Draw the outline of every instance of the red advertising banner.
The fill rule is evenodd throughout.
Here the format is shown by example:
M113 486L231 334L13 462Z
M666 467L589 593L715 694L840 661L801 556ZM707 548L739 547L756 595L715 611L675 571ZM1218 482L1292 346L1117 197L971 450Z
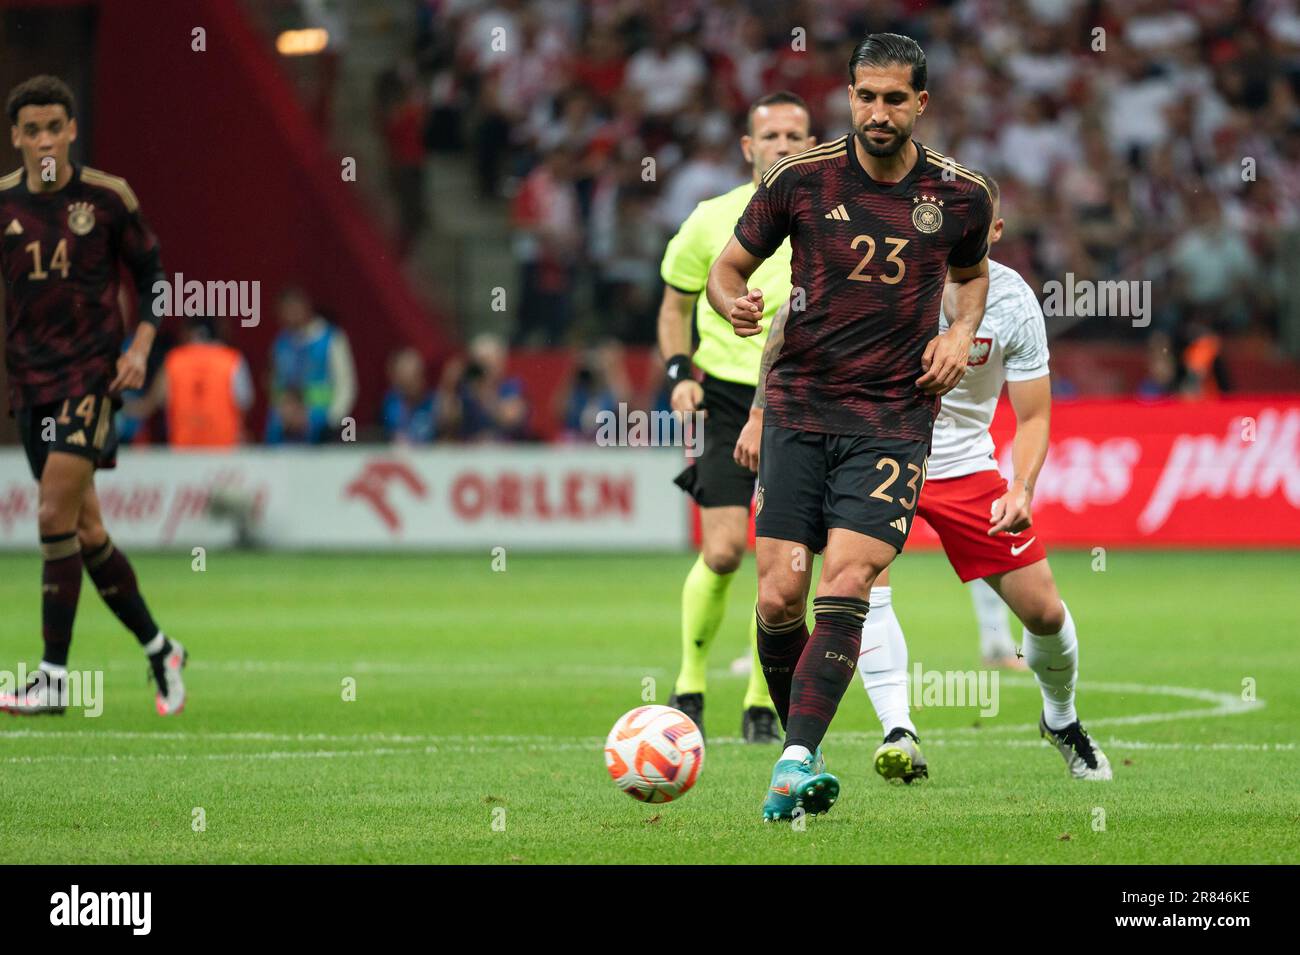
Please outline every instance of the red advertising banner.
M1130 399L1061 401L1053 405L1051 448L1033 497L1034 528L1049 547L1300 547L1300 400L1289 397L1190 401L1175 400L1144 402ZM1015 421L1010 405L1002 401L992 429L1000 471L1009 477ZM909 549L935 548L939 542L933 531L919 518L908 542Z
M1035 490L1033 509L1036 529L1051 546L1197 547L1265 547L1300 546L1300 401L1293 398L1253 398L1210 401L1081 400L1056 403L1053 408L1051 450ZM1000 469L1010 475L1014 415L1005 402L999 408L993 429Z

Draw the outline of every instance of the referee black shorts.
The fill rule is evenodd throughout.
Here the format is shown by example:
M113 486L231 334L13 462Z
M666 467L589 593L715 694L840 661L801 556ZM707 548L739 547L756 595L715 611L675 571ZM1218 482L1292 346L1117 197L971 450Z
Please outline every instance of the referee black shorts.
M675 480L676 484L692 497L700 507L749 506L753 497L756 474L736 463L733 456L736 442L748 418L755 391L755 387L706 376L703 382L703 406L707 413L702 425L701 454Z

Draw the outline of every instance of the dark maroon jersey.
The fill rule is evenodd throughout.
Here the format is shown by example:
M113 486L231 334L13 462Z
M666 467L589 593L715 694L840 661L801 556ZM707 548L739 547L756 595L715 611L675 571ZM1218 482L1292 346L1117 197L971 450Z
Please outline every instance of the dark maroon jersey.
M31 193L23 168L0 179L0 228L3 232L0 265L5 284L6 357L11 411L80 395L105 392L114 377L124 338L124 321L117 303L121 268L124 264L135 278L145 320L158 321L143 303L153 303L152 284L162 277L157 239L139 214L138 201L125 180L89 168L76 166L66 187L50 193Z
M941 301L948 267L970 267L985 259L992 208L990 193L981 178L917 142L918 162L899 183L876 182L862 169L851 134L776 163L767 172L735 228L736 238L753 255L768 258L789 235L792 249L792 296L783 345L766 381L766 421L788 428L823 433L864 435L930 441L939 400L916 387L925 345L938 333Z

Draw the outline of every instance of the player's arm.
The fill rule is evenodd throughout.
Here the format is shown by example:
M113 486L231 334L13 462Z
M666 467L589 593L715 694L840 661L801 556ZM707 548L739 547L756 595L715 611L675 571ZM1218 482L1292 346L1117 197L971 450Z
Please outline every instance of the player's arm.
M733 235L710 270L707 287L708 300L714 309L731 323L736 335L747 338L762 332L760 321L764 311L763 295L761 289L748 289L747 280L765 259L748 252Z
M789 310L788 300L778 310L772 320L761 358L758 380L748 419L739 436L733 454L733 459L740 465L757 472L766 401L765 386L768 374L780 353L784 342L785 329Z
M138 323L130 347L118 359L116 376L110 386L109 391L132 390L142 386L145 378L147 360L155 339L160 316L154 305L156 298L165 294L166 282L161 263L158 239L141 217L138 207L128 206L122 221L119 245L121 257L132 275L136 290L138 303Z
M1004 532L1020 532L1032 524L1031 505L1034 486L1045 461L1049 445L1051 396L1050 376L1045 375L1032 379L1007 382L1008 396L1017 421L1012 454L1014 475L1008 490L992 507L990 536Z
M762 262L773 255L794 229L796 184L789 174L778 173L760 184L737 222L731 239L714 262L708 276L707 294L710 304L732 324L735 335L749 337L760 333L764 306L762 290L748 288L748 279Z
M949 267L944 296L944 311L950 322L946 331L929 342L922 357L923 374L915 383L925 392L936 395L942 395L953 389L959 383L965 372L974 335L983 317L989 286L988 262L986 257L977 264L969 267Z
M690 376L691 322L699 293L688 293L666 284L658 315L658 344L666 366L668 379L673 383L670 398L671 409L683 414L696 411L703 395L702 386Z

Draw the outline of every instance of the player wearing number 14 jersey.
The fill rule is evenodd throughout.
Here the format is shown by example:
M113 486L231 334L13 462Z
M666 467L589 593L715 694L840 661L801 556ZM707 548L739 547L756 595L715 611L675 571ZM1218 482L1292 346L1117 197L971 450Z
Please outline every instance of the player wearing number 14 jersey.
M140 387L157 323L152 307L156 282L162 278L157 240L140 215L137 200L124 180L69 162L69 147L76 137L75 104L71 90L56 77L38 76L17 86L6 101L12 142L22 155L23 167L0 178L0 269L4 280L6 360L11 414L15 414L31 470L39 485L38 521L42 552L41 607L44 648L41 665L28 684L0 695L0 709L23 715L62 713L69 703L67 660L84 569L108 606L143 646L157 688L155 707L162 716L180 712L186 698L180 676L186 651L158 629L140 593L132 566L104 531L93 480L94 469L114 466L113 411L120 390ZM141 319L131 348L123 354L124 326L118 305L119 267L127 266L140 294Z
M757 617L759 660L787 736L762 811L766 820L827 811L839 795L838 779L818 769L817 751L856 667L871 585L905 545L923 483L939 397L960 381L988 291L987 240L993 203L984 180L912 139L912 129L928 104L925 54L912 39L894 34L872 34L858 44L848 64L853 133L780 161L767 171L709 276L708 299L742 337L758 333L764 309L762 289L748 289L749 277L789 237L792 291L784 327L771 330L765 350L775 357L764 380L766 409L760 453L756 525L759 580ZM804 621L813 552L824 552L811 634ZM949 328L940 335L940 304L947 282L955 285Z

